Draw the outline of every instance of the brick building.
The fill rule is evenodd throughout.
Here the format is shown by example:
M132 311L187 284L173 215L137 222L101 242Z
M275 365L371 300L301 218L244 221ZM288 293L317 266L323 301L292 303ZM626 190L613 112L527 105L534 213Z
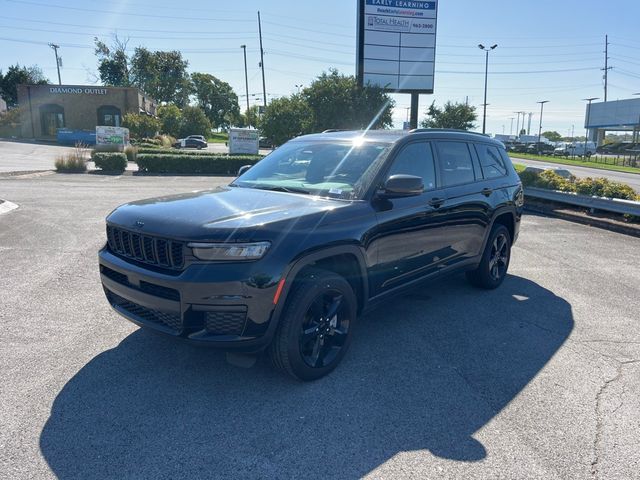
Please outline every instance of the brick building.
M143 113L155 116L157 104L155 100L148 98L136 88L66 85L18 85L18 104L20 109L21 129L21 136L25 138L54 139L58 128L93 131L97 125L112 126L120 126L124 115L128 113Z

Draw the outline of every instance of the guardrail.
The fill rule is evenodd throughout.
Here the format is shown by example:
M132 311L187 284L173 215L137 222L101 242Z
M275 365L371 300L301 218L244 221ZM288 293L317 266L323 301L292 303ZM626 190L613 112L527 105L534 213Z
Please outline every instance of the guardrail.
M640 217L640 202L628 200L606 198L590 196L567 192L530 187L525 187L524 190L525 197L529 197L568 204L581 207L621 214L631 215Z

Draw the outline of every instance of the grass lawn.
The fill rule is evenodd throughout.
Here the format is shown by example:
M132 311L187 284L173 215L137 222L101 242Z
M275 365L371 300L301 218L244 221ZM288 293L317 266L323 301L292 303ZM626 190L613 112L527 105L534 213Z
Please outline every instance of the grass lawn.
M572 159L560 157L552 157L518 153L509 154L515 162L518 158L536 160L547 163L587 167L596 169L616 171L630 173L640 174L640 168L634 167L614 165L610 165L602 163L598 163L593 161L583 161L579 159Z
M208 143L223 143L228 142L228 134L226 133L220 132L222 133L215 133L211 135L208 139Z

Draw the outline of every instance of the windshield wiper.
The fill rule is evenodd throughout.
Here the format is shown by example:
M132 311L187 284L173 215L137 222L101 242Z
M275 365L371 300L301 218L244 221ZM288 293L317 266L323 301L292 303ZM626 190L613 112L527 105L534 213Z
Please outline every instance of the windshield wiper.
M257 185L252 188L264 190L282 192L291 193L310 194L310 191L303 188L297 187L290 187L271 185Z

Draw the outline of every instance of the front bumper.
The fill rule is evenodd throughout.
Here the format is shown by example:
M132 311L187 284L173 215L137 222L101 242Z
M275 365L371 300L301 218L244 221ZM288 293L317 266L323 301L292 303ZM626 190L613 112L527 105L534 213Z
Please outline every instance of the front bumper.
M203 345L244 352L257 352L262 350L270 343L276 325L273 301L280 275L268 275L256 263L232 264L211 263L189 265L183 272L166 272L156 271L123 259L104 248L99 253L101 281L108 301L117 312L137 325Z

